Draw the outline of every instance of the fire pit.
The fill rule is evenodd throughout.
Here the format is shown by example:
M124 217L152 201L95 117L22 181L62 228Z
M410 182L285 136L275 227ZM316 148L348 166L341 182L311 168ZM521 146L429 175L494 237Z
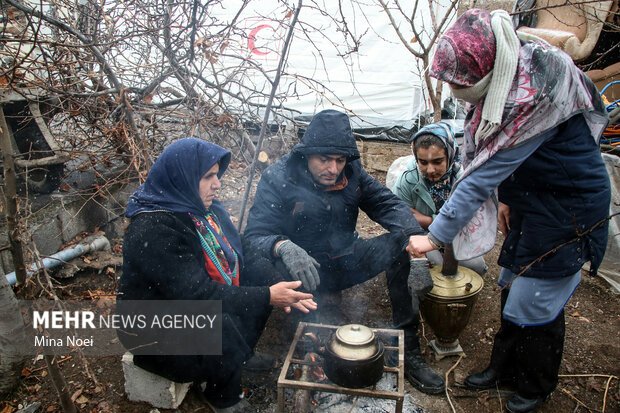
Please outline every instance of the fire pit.
M383 366L384 375L394 375L396 379L396 385L397 391L379 390L375 386L363 388L350 388L337 385L329 381L322 371L322 356L316 356L314 352L320 353L319 349L332 334L337 330L339 326L300 322L290 347L277 382L278 394L278 412L286 412L285 388L312 391L345 394L355 396L394 400L396 405L395 412L402 412L404 396L404 330L382 329L372 329L375 335L383 342L385 354L385 361L389 360L395 352L398 356L398 365L393 367ZM304 368L310 372L306 374L297 374ZM396 341L397 345L387 345L392 343Z

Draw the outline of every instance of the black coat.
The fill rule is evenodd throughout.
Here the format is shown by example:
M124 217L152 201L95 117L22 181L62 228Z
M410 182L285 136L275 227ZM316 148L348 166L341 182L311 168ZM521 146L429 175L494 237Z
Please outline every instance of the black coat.
M124 238L123 249L123 274L119 283L119 298L129 300L222 300L223 312L244 314L248 311L262 312L269 308L270 293L268 287L234 287L218 283L212 280L207 273L202 248L189 214L166 212L147 212L136 215L131 221ZM241 270L240 285L246 284Z
M217 382L224 380L249 357L271 310L269 286L246 286L256 280L250 280L252 274L243 267L240 272L240 287L229 286L212 281L206 270L203 252L193 223L188 214L169 212L142 212L133 217L124 238L123 251L123 270L118 289L118 300L221 300L223 316L223 356L185 356L177 355L155 356L134 356L134 363L147 370L176 381L211 380ZM132 347L138 343L120 333L119 337L124 344Z
M348 182L345 188L328 191L314 184L312 177L307 168L307 159L296 149L265 170L258 185L255 199L249 214L245 235L252 244L261 249L264 254L271 254L276 241L287 238L306 250L310 254L319 258L339 256L349 254L352 246L358 235L355 229L360 209L390 232L399 235L404 249L410 235L423 233L423 231L404 202L395 196L390 190L368 174L363 168L359 159L349 160L342 171Z
M556 135L544 143L520 165L514 173L499 186L499 200L510 206L510 230L503 245L498 264L517 274L547 251L556 251L530 267L523 275L532 277L547 278L568 276L578 271L587 260L591 262L590 270L595 274L603 258L607 244L608 226L605 219L609 214L611 192L609 178L597 144L591 136L589 129L582 115L577 115L558 126Z

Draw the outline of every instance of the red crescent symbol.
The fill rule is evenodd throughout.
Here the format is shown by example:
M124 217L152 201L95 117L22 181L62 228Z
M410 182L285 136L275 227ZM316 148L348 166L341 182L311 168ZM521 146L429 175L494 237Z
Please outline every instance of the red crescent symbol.
M252 53L259 55L266 55L270 53L270 51L264 52L255 47L255 42L257 33L261 30L265 28L270 28L274 30L271 26L266 24L262 24L253 29L252 30L249 35L248 42L248 48L251 52Z

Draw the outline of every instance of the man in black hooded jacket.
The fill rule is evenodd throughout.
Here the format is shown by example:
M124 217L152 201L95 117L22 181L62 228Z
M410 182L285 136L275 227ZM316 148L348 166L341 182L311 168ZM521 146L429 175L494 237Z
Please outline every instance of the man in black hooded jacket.
M363 169L355 140L346 114L333 110L324 110L314 116L301 141L290 153L265 170L259 183L254 203L250 211L245 235L248 241L285 267L293 280L300 280L307 291L339 291L368 280L386 270L394 326L405 330L405 370L407 378L420 390L427 393L439 393L444 391L444 380L428 367L422 355L416 334L419 322L418 312L413 310L411 296L408 290L409 258L405 248L411 235L424 233L405 203ZM390 232L371 239L360 239L355 229L360 209Z

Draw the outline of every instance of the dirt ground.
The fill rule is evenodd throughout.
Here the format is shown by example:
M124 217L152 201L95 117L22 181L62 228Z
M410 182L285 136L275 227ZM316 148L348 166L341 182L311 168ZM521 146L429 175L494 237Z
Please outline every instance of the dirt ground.
M578 412L620 412L619 378L620 374L620 296L613 293L603 279L584 276L582 283L566 307L566 341L559 385L550 399L538 411L553 413ZM437 361L427 349L427 359L432 367L443 375L450 370L447 395L430 396L421 393L405 382L406 398L427 412L501 413L512 392L508 388L489 391L474 391L463 388L462 384L467 374L485 368L489 360L493 337L499 326L499 293L496 284L499 272L496 257L502 240L498 239L495 249L485 256L489 268L471 320L459 339L467 356L463 358L450 357ZM60 364L69 386L69 392L81 412L151 412L153 408L144 403L129 402L124 393L124 380L119 356L93 357L84 358L75 353L67 355ZM326 299L315 321L337 325L354 322L377 328L389 328L391 312L384 275L380 275L374 279ZM98 296L113 295L121 272L121 240L112 240L116 247L110 252L98 253L77 259L72 262L81 268L72 278L55 280L58 297L89 300ZM0 402L0 413L10 413L33 402L41 402L43 412L61 411L57 395L52 386L43 359L33 358L28 361L18 388L7 398ZM277 308L272 314L258 346L259 350L276 356L281 364L290 345L299 316L286 314ZM244 377L244 389L248 400L262 412L274 412L276 408L276 382L281 368L276 368L268 374L249 374ZM239 201L243 196L244 169L233 165L226 174L221 196L233 216L239 216ZM210 412L192 389L176 411L182 412ZM383 230L362 214L358 227L361 237L373 237ZM419 340L424 347L434 336L429 327L423 323ZM19 291L20 298L37 291ZM315 411L325 411L319 405Z

